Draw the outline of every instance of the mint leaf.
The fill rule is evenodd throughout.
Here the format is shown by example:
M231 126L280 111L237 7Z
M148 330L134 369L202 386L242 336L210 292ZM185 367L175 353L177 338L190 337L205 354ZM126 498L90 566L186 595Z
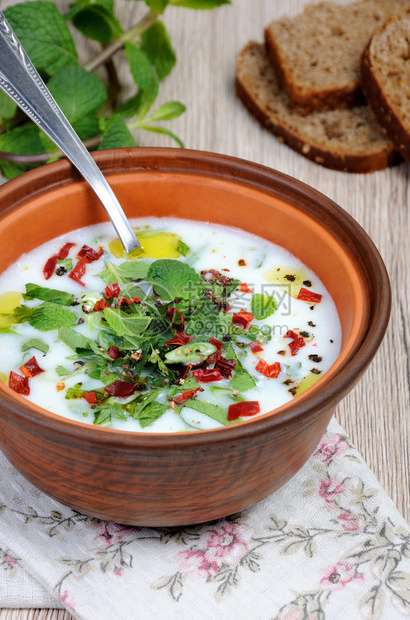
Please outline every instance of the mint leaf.
M143 101L145 101L144 94L141 89L137 94L127 100L120 106L116 109L116 113L119 114L125 118L130 118L136 115L139 111L142 105Z
M28 2L10 7L4 11L6 17L28 55L35 66L39 70L45 71L48 75L52 75L66 65L78 63L77 54L73 40L64 19L53 2L36 1L38 2Z
M204 297L195 303L195 309L191 316L187 319L185 331L187 334L192 335L196 338L202 340L208 340L211 336L221 341L224 335L229 333L232 323L232 315L225 314L219 311L215 305L209 299Z
M138 98L133 102L138 101L138 106L137 113L139 120L147 114L158 94L158 78L154 69L144 52L128 41L125 45L125 51L133 78L140 91Z
M138 417L139 422L141 427L144 428L152 423L163 415L168 408L167 404L163 404L156 402L152 402L144 408L142 412Z
M17 105L9 96L4 93L4 91L0 90L0 124L7 120L11 119L14 115L17 109Z
M201 289L201 279L194 269L185 264L173 259L160 259L151 264L147 276L147 280L154 288L156 293L164 300L170 301L181 298L192 302Z
M103 310L104 317L111 328L119 337L128 336L137 336L143 333L153 319L145 314L141 308L138 314L127 314L120 309L111 308L107 308Z
M6 160L0 160L0 169L5 177L9 179L13 179L20 175L28 170L28 166L21 164L17 164L13 162L10 162Z
M58 365L56 368L56 372L58 376L66 376L70 374L71 374L70 371L61 365Z
M145 407L154 401L158 396L158 390L153 390L143 394L138 395L127 407L127 409L133 418L138 419L142 413Z
M256 381L243 367L233 349L232 345L229 345L225 356L227 360L232 359L236 360L236 365L235 369L234 374L230 381L230 387L239 391L240 392L244 392L256 386Z
M111 262L107 263L105 270L98 274L107 284L114 284L112 283L124 284L132 281L146 278L150 266L149 263L141 261L125 261L119 265L115 265Z
M80 0L82 1L71 6L65 18L70 19L78 30L85 36L93 40L98 41L103 44L107 44L111 43L113 39L122 33L122 28L113 11L113 1L97 0Z
M30 320L36 308L30 308L22 304L22 305L16 307L13 311L12 315L5 315L7 316L11 316L13 322L18 323L22 323Z
M31 339L26 342L22 344L21 348L22 352L27 352L30 348L34 348L44 353L45 355L49 350L49 345L38 339Z
M79 349L91 349L91 343L94 344L94 342L90 339L73 329L67 326L61 326L58 333L59 340L66 344L70 348L75 352Z
M213 9L225 4L230 4L230 0L170 0L170 4L177 6L194 9L208 10Z
M52 302L61 305L66 306L70 306L75 296L66 292L39 286L35 284L31 283L26 283L26 292L23 299L31 299L35 298L40 300Z
M133 137L123 119L120 115L116 115L111 121L103 135L102 140L98 147L98 150L126 147L135 147L136 143Z
M86 140L100 134L99 119L93 114L83 115L80 119L72 123L75 130L81 140Z
M155 68L159 80L162 80L169 74L176 63L176 56L171 44L166 28L162 22L156 21L147 31L142 34L141 38L142 44L141 49L146 55L150 62Z
M152 126L144 124L140 124L140 127L145 130L148 131L155 133L163 134L168 136L172 138L181 148L184 148L184 143L172 132L162 127Z
M66 116L70 123L75 123L85 116L100 109L104 105L107 96L104 86L98 77L82 68L77 66L68 66L58 71L48 82L48 88Z
M46 301L35 309L29 320L30 325L41 331L48 331L59 328L61 326L69 326L74 325L77 321L76 315L66 308Z
M260 320L265 319L276 311L277 303L273 296L269 296L257 293L253 295L251 302L251 311L255 318L255 319Z
M153 13L162 14L164 11L169 2L169 0L145 0L145 3L149 6Z
M36 154L45 152L40 136L40 130L33 123L19 127L17 127L7 132L0 135L0 150L16 154Z
M236 420L230 421L227 420L227 413L224 408L213 404L204 402L198 399L193 400L189 399L191 400L186 401L185 407L195 410L210 417L215 420L224 425L230 425L239 422L243 421L240 417Z
M187 108L181 103L176 101L171 101L166 103L159 108L150 116L150 120L157 121L166 120L170 120L175 118L181 115Z

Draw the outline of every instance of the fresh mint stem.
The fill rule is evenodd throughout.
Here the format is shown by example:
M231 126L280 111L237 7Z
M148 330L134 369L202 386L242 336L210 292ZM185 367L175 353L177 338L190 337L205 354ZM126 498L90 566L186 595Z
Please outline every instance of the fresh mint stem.
M104 64L118 51L123 48L124 44L129 41L131 41L142 34L151 27L159 15L150 11L135 25L125 32L118 38L105 48L96 56L83 66L86 70L93 71L103 64Z

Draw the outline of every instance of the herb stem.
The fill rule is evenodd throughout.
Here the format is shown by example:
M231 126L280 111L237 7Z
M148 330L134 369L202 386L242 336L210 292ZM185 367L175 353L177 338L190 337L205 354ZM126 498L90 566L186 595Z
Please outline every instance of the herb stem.
M113 55L123 47L126 42L130 41L139 36L151 27L158 17L157 13L150 11L135 25L126 31L86 64L84 66L85 69L89 71L93 71L101 65L106 63Z

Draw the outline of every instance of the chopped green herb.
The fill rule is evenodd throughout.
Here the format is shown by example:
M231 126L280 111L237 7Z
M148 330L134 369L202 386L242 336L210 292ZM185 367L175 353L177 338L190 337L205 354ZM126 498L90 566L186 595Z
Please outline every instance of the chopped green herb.
M33 299L35 298L44 301L52 302L56 304L66 306L70 306L74 299L74 295L70 294L66 292L39 286L31 283L26 283L26 293L22 296L27 300Z
M26 342L22 344L21 349L23 352L27 351L31 348L34 348L44 353L45 355L49 350L49 345L45 343L41 340L37 339L33 338L35 339L31 339Z
M261 320L265 319L276 311L277 303L273 296L269 296L262 294L257 293L253 295L251 302L251 311L254 316L256 320Z

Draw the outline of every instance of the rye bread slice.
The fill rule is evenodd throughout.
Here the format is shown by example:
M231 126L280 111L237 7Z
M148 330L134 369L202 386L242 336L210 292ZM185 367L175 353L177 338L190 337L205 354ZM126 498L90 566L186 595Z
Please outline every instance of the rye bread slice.
M376 28L384 23L386 19L410 7L410 0L363 0L346 5L340 5L329 1L305 6L304 12L292 18L285 17L271 23L265 30L265 40L270 59L276 71L281 84L286 91L293 107L298 107L298 112L309 113L314 110L323 110L347 108L365 102L360 86L360 58L369 39Z
M362 57L361 69L362 85L368 103L380 124L405 159L410 163L410 10L403 14L390 19L381 27L375 31Z
M351 109L322 112L314 112L308 116L301 115L294 111L290 104L286 94L280 87L263 45L251 42L240 53L237 60L236 81L236 90L238 96L249 110L261 123L264 127L280 137L280 140L309 159L328 168L349 172L370 172L385 168L401 161L401 157L394 149L393 145L383 134L381 129L367 106L361 106Z

